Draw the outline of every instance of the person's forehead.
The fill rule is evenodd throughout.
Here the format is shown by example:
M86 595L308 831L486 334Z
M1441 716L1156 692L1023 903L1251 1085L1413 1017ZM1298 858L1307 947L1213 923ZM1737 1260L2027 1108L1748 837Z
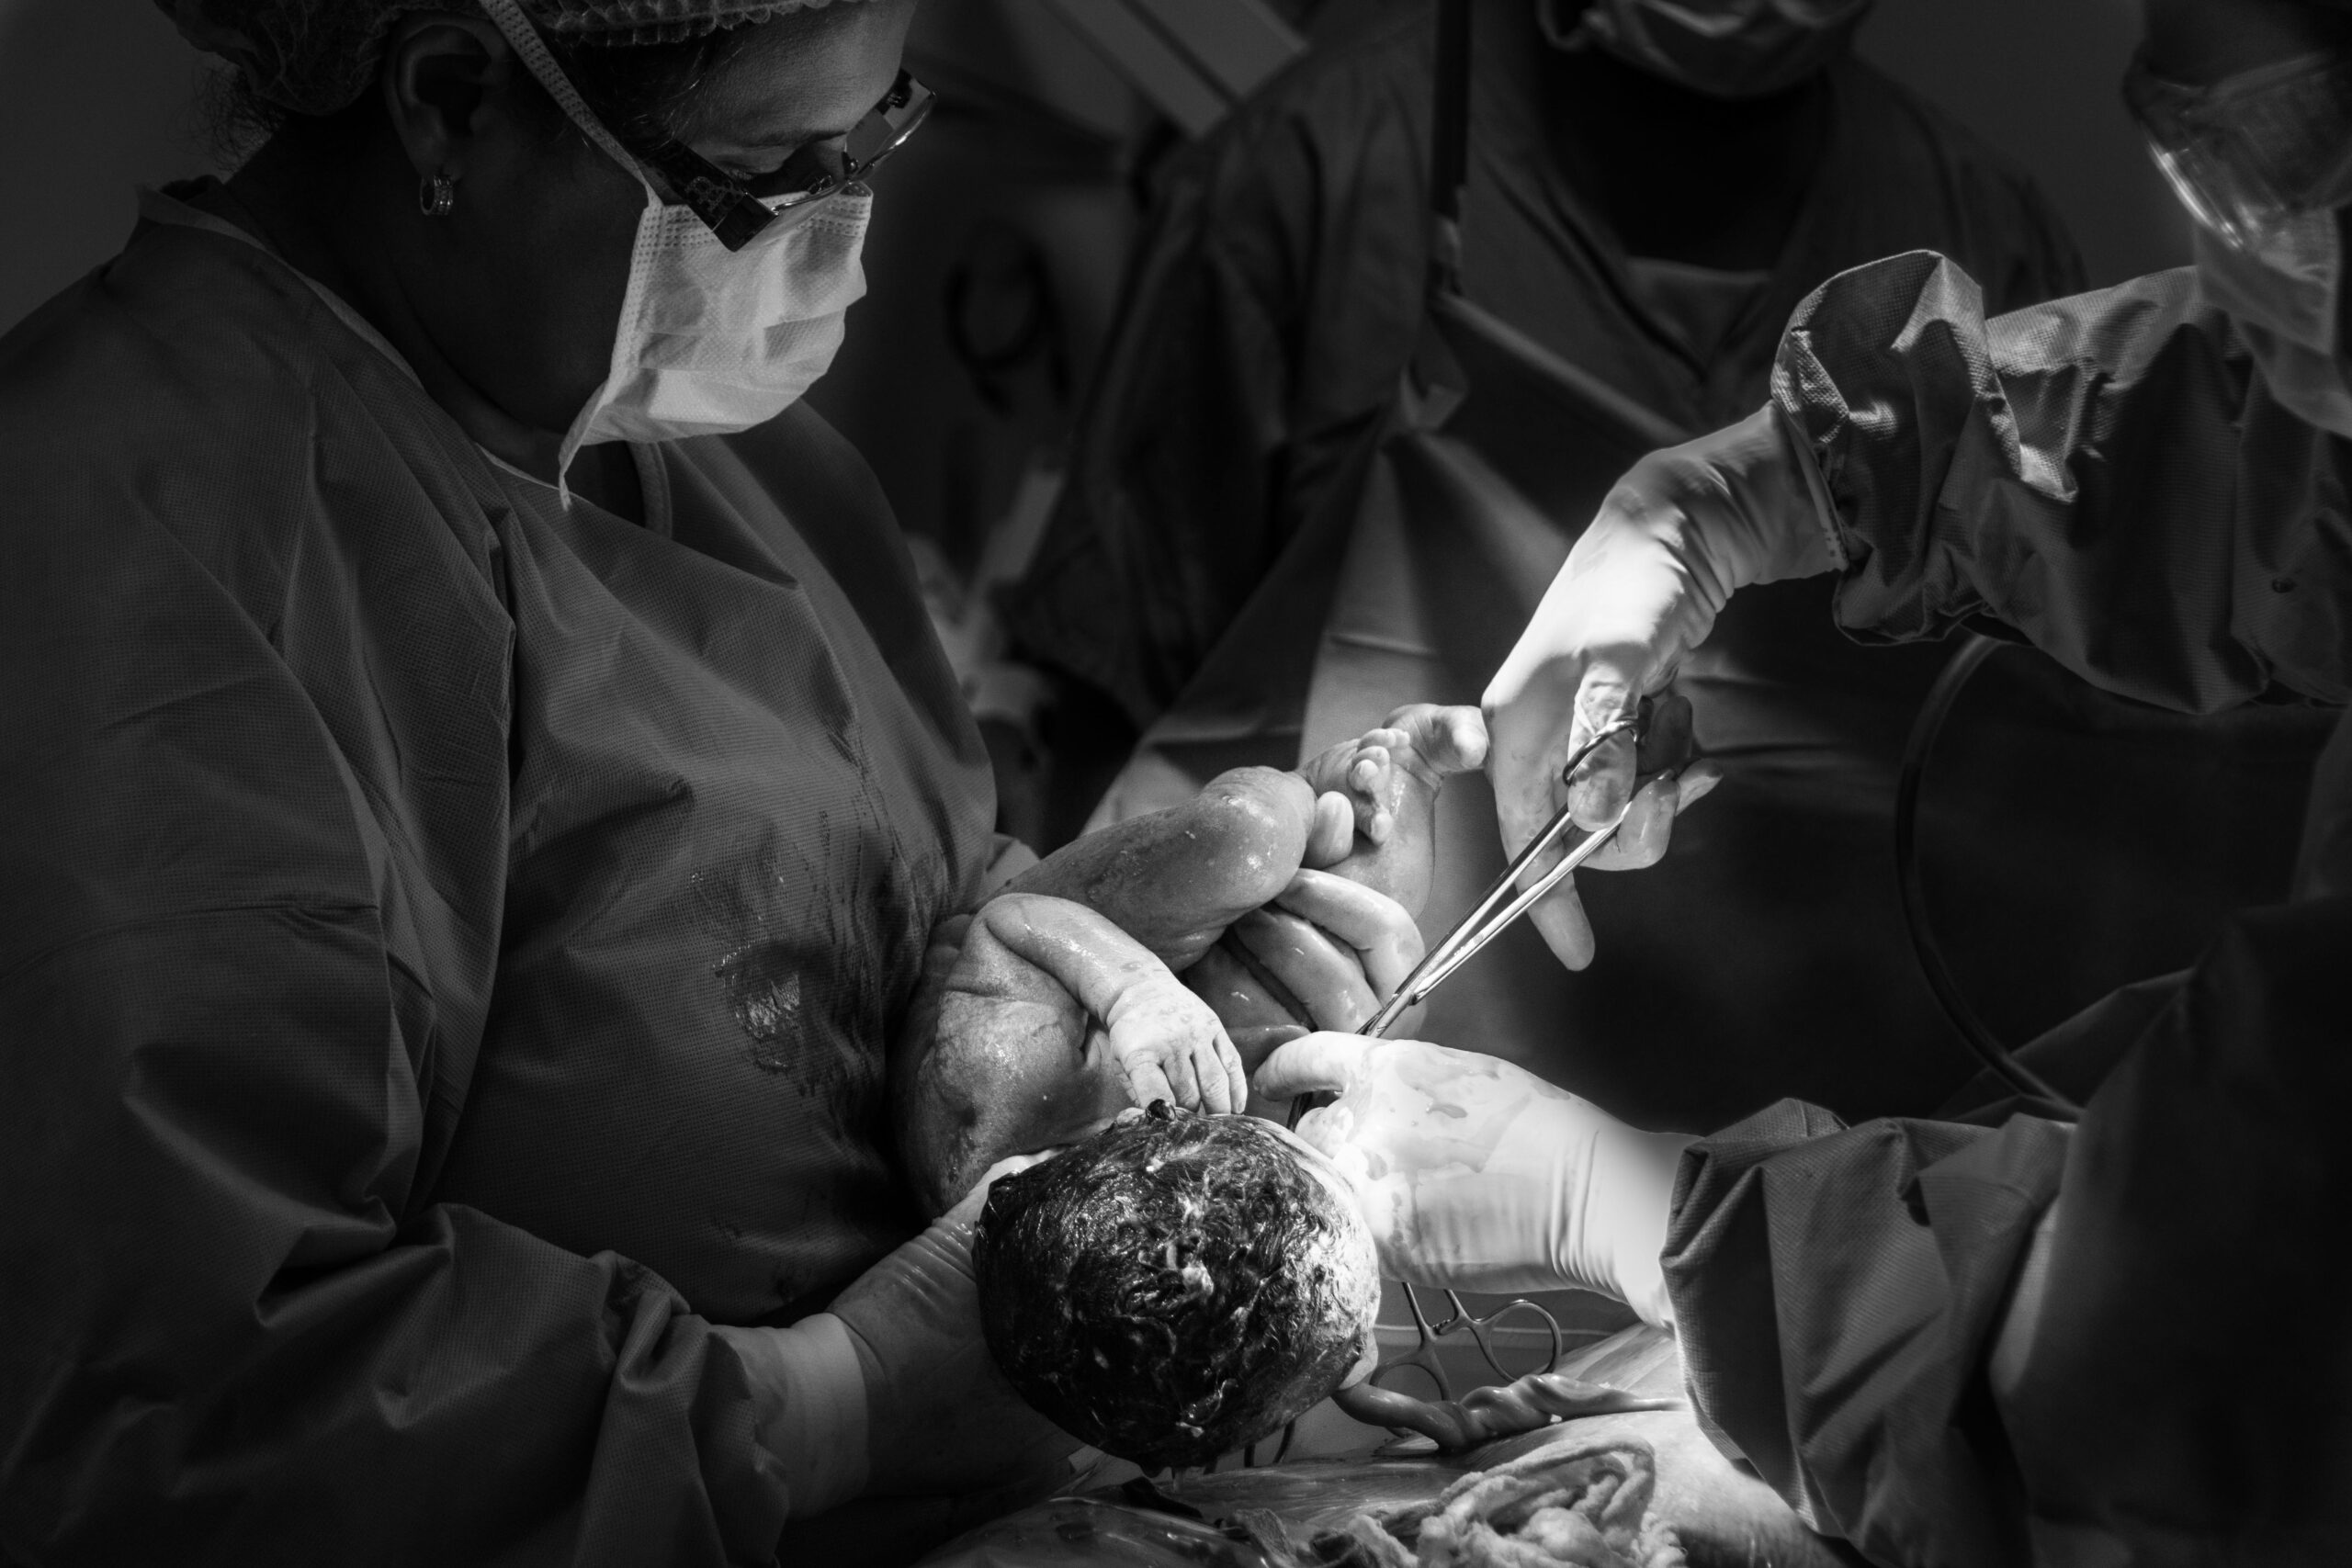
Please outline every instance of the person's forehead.
M864 0L789 16L749 28L695 91L690 113L695 140L749 148L789 146L849 130L888 93L897 77L910 7L899 0Z

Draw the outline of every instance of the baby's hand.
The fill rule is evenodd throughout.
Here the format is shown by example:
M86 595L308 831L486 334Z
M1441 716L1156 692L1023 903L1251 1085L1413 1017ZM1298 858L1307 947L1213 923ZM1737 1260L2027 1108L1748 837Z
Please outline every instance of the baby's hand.
M1153 959L1158 974L1127 976L1106 1017L1107 1030L1089 1039L1089 1055L1099 1052L1117 1065L1138 1108L1164 1099L1182 1108L1221 1113L1241 1111L1247 1100L1249 1080L1239 1055L1211 1007Z
M1039 967L1069 991L1095 1023L1086 1048L1089 1066L1104 1060L1115 1065L1137 1107L1163 1099L1185 1109L1221 1113L1240 1111L1248 1098L1247 1076L1238 1054L1213 1010L1143 945L1084 905L1039 895L1010 894L990 900L978 916L989 933L1014 954Z

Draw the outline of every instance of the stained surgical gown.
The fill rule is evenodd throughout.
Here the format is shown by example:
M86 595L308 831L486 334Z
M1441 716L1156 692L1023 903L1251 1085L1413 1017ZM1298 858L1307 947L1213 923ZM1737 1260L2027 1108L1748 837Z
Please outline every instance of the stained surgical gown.
M915 1227L886 1150L883 1054L934 919L972 897L992 851L989 774L872 474L813 413L798 409L752 434L639 449L650 521L631 525L502 468L475 447L356 317L234 228L226 194L209 186L154 199L124 254L30 318L0 346L0 1560L44 1562L771 1562L791 1498L758 1445L741 1367L708 1325L782 1322L814 1311Z
M2267 696L2339 711L2308 798L2291 898L2234 917L2194 969L2119 993L2029 1049L2043 1074L2088 1104L2077 1127L2002 1103L1981 1103L1966 1122L1877 1122L1848 1129L1819 1109L1786 1101L1702 1144L1684 1169L1667 1261L1692 1381L1705 1415L1809 1519L1890 1565L2297 1563L2339 1561L2352 1532L2352 1271L2346 1245L2352 1189L2352 722L2340 715L2352 692L2352 446L2302 423L2270 398L2229 325L2182 270L1986 321L1976 288L1948 261L1913 254L1841 276L1799 310L1781 346L1774 393L1811 441L1828 483L1848 561L1835 592L1839 623L1865 639L1917 638L1971 616L2000 621L2109 690L2196 713ZM2044 1308L2004 1415L1988 1397L1984 1366L2034 1227L2058 1200Z

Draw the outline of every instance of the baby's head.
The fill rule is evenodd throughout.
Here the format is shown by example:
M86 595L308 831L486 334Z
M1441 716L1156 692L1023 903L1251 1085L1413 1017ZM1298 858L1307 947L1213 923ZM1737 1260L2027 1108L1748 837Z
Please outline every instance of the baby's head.
M1251 1116L1210 1116L1171 1110L1164 1102L1130 1113L1074 1149L993 1184L974 1241L974 1255L987 1344L1016 1391L1035 1407L1080 1439L1149 1468L1201 1464L1275 1431L1373 1367L1380 1282L1375 1247L1360 1212L1319 1155L1271 1122Z

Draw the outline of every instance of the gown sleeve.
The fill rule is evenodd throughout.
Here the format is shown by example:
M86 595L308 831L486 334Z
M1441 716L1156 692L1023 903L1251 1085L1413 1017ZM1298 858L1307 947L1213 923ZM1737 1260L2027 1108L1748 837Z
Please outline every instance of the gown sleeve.
M1833 276L1796 310L1781 343L1772 389L1816 457L1849 562L1836 598L1838 622L1864 641L1933 637L1973 618L2005 624L2082 676L2113 692L2181 711L2208 714L2260 695L2276 683L2329 704L2347 699L2341 606L2352 599L2352 538L2340 469L2347 447L2292 416L2269 398L2226 316L2206 301L2186 268L1986 320L1976 284L1944 257L1915 251Z
M2336 1238L2352 1189L2352 1146L2333 1123L2352 1086L2345 1021L2352 1017L2352 900L2320 869L2334 840L2308 834L2300 899L2236 915L2191 971L2113 996L2041 1042L2052 1058L2108 1065L2075 1127L1994 1105L1973 1122L1883 1120L1849 1128L1817 1108L1785 1101L1693 1147L1682 1168L1665 1263L1697 1403L1713 1427L1813 1524L1886 1564L2322 1560L2352 1525L2352 1342L2340 1328L2348 1265ZM1837 613L1855 636L1901 640L1992 618L2109 690L2193 713L2218 710L2281 685L2320 701L2342 701L2341 606L2351 601L2336 443L2278 410L2188 273L2165 274L1986 322L1966 276L1924 252L1841 274L1799 310L1782 346L1774 395L1813 446L1847 558ZM2018 1382L1995 1402L1984 1369L2038 1223L2060 1197L2041 1307ZM2340 822L2352 788L2342 725L2313 791L2312 823Z
M2352 1087L2343 1021L2352 1016L2352 899L2337 897L2240 915L2088 1103L2076 1128L2021 1114L1996 1128L1889 1120L1847 1128L1818 1109L1785 1101L1693 1147L1681 1172L1665 1260L1695 1400L1711 1425L1813 1524L1886 1564L1996 1565L2031 1562L2321 1561L2352 1526L2352 1346L2339 1317L2352 1271L2338 1239L2352 1190L2352 1147L2335 1123ZM1983 1370L2037 1220L2062 1191L2043 1303L2018 1384L1996 1412Z
M231 528L232 549L192 519L251 515L224 460L217 490L123 463L53 462L45 442L0 441L0 1557L14 1562L771 1563L788 1505L782 1470L763 1450L742 1363L664 1280L622 1257L576 1255L475 1210L432 1201L429 1168L462 1095L465 1057L479 1043L452 953L495 962L498 879L477 854L447 856L419 801L461 797L490 844L503 844L504 750L493 741L475 793L472 753L403 709L479 717L501 707L502 647L470 666L433 664L454 639L433 617L464 582L410 581L383 606L286 583L334 577L337 538L322 527L291 550ZM360 682L392 682L428 666L466 682L426 693L381 684L368 705L378 729L334 732L283 650Z

